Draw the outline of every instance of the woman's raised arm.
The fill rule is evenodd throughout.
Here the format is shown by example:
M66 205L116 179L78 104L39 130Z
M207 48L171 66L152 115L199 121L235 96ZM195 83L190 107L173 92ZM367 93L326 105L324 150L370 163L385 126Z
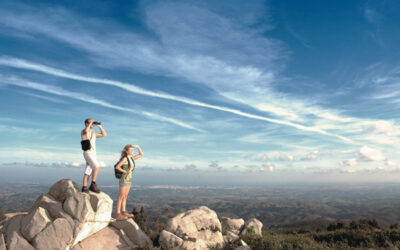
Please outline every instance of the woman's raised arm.
M138 154L134 156L133 157L134 160L141 158L143 155L143 153L139 145L133 145L133 147L137 148L139 153L140 154Z

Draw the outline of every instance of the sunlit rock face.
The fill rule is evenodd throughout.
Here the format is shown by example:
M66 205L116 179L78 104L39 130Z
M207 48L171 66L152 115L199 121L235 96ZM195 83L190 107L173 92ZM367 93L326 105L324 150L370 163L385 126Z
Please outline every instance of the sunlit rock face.
M189 249L208 249L207 245L218 245L222 246L224 243L221 224L216 213L207 207L203 206L202 207L184 212L177 215L169 220L165 231L160 236L159 242L164 245L163 248L172 247L179 247Z
M5 218L2 222L2 233L0 239L0 247L5 245L7 249L67 249L73 246L82 240L92 235L108 226L111 219L112 207L113 202L107 194L103 193L80 193L77 184L67 179L63 179L54 184L47 193L40 196L38 198L27 213L23 213L7 214Z
M166 229L161 232L159 239L160 246L165 249L179 248L177 249L199 250L208 249L217 245L221 247L230 242L238 240L240 234L245 234L250 230L258 235L262 235L262 223L258 220L254 218L246 221L240 218L238 219L233 219L226 217L222 217L220 222L216 213L207 207L204 206L184 212L177 215L169 220ZM247 250L251 248L242 240L240 240L238 249L243 250Z
M222 217L221 220L221 224L226 227L227 231L231 231L232 233L239 234L241 230L244 225L244 220L242 219L233 219L226 217Z
M118 220L112 220L109 225L121 231L122 234L126 240L126 242L134 248L147 249L152 247L153 245L151 240L139 227L132 219L127 219L129 220L116 221Z

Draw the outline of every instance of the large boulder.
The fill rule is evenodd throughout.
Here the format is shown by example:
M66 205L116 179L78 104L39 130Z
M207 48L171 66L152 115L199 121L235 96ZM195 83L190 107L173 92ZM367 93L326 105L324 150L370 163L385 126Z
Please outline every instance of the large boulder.
M233 219L226 217L222 217L221 219L221 223L224 228L226 228L227 233L229 231L237 235L239 234L241 230L244 225L244 220L242 219Z
M50 217L47 211L41 207L40 207L35 210L31 211L28 215L23 217L21 222L21 232L24 237L29 241L32 241L34 237L46 227L51 221Z
M262 236L262 230L263 224L258 219L252 218L254 219L247 220L245 224L244 228L241 233L241 235L243 235L247 233L250 228L252 228L252 229L256 235Z
M66 199L63 205L63 209L72 217L80 222L85 222L85 220L94 220L95 213L94 212L90 202L90 195L86 193L74 193Z
M206 243L202 240L200 239L198 239L194 241L184 241L182 245L181 244L180 249L191 250L208 250L209 248Z
M188 210L188 211L177 215L169 220L165 230L171 234L164 234L159 241L164 243L169 242L168 238L175 236L180 238L184 241L180 247L190 249L208 249L207 245L218 245L223 246L224 240L221 231L222 229L221 224L215 212L207 207L203 206L197 209ZM171 244L169 247L173 247Z
M108 226L111 219L112 207L113 202L110 197L106 194L101 192L102 193L92 193L88 194L84 193L76 193L67 198L64 203L63 207L65 212L66 212L75 219L75 225L74 240L73 245L95 233Z
M116 249L129 250L133 248L121 237L120 231L110 226L103 229L75 245L72 249L73 250L95 249L98 250L112 250Z
M127 219L129 220L112 220L109 224L119 230L121 230L128 236L129 240L139 248L150 248L154 245L153 244L151 240L139 227L132 219Z
M139 248L139 246L133 243L127 235L121 228L119 231L121 235L125 242L129 245L131 249L135 249Z
M90 192L89 194L78 192L78 185L70 180L63 179L54 184L48 193L42 195L37 199L28 213L16 214L6 214L1 216L1 222L0 226L4 235L4 239L8 249L25 249L25 244L27 249L34 247L38 249L64 249L69 248L88 237L108 226L111 219L112 207L113 202L107 194L103 193L98 194Z
M226 217L222 217L221 219L221 223L224 230L224 241L227 242L231 242L237 240L239 237L239 235L244 225L244 220L242 219L233 219Z
M11 238L11 236L15 233L20 236L21 234L21 221L25 214L18 214L10 219L6 222L3 228L3 231L5 235L5 240L7 243L7 245L9 245L8 242L10 242Z
M73 229L68 220L63 218L59 218L49 225L34 238L33 242L33 246L38 249L64 249L71 244L73 236Z
M187 239L193 236L197 236L198 232L204 230L209 230L215 232L221 232L222 229L221 224L216 213L212 210L205 206L201 206L200 208L196 209L189 210L183 213L177 215L168 221L166 230L174 233L183 239Z
M53 221L54 220L58 218L63 218L67 219L70 224L74 226L75 222L73 218L63 210L63 203L60 202L56 200L50 195L48 193L40 196L39 197L35 202L30 210L31 212L39 207L40 207L44 208L49 214Z
M17 232L13 232L9 237L8 235L7 244L7 248L11 250L16 250L20 249L27 250L35 250L35 248L25 239L19 234Z
M166 249L170 248L179 247L183 244L183 240L179 237L165 230L164 230L160 233L159 242L159 243L162 248L162 249Z
M215 245L223 246L224 244L224 239L222 233L218 231L204 230L200 230L197 235L198 238L195 238L195 240L202 240L206 243L205 244L214 246Z
M49 194L48 193L40 196L38 198L33 205L31 209L31 210L35 210L39 207L41 207L47 210L50 215L53 219L59 218L63 218L65 213L63 209L63 203L59 201L58 201Z
M65 201L67 197L71 196L75 193L78 193L79 191L78 185L74 182L68 179L62 179L56 183L50 188L49 193L49 194L57 200L61 202Z

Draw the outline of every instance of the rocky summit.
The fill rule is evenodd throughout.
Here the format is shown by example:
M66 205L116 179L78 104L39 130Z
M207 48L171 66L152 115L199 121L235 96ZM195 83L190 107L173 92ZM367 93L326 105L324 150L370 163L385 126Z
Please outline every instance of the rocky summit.
M111 217L113 201L108 195L102 192L98 193L84 193L80 192L77 184L67 179L63 179L54 184L50 189L49 192L38 197L29 211L21 213L6 214L0 223L0 250L29 249L117 249L149 248L152 246L152 242L140 229L132 219L121 222L117 222Z
M28 212L9 213L0 218L0 250L39 249L75 249L153 249L153 241L146 235L132 219L117 221L111 217L113 200L103 192L97 193L84 193L80 192L77 184L70 180L64 179L54 184L47 193L39 196ZM223 217L220 221L216 213L207 207L203 206L179 214L169 220L165 229L160 233L159 242L162 249L207 249L211 246L223 246L228 242L238 239L240 234L244 233L251 228L255 234L261 234L262 223L256 219L252 219L245 222L243 219L234 219ZM238 249L250 249L244 241Z

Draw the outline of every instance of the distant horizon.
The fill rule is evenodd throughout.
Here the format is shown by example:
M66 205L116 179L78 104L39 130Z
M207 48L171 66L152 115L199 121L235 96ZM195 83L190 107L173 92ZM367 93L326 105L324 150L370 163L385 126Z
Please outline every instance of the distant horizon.
M395 185L400 185L397 180L398 176L392 175L389 181L387 176L368 175L364 178L350 178L346 179L336 177L341 175L323 174L315 174L311 176L305 173L302 180L298 175L273 174L267 173L263 176L254 177L253 173L242 173L241 178L237 178L235 173L225 173L221 178L221 173L194 172L194 173L187 172L179 173L157 170L145 171L135 170L133 177L133 186L176 186L191 187L196 186L203 187L207 186L224 187L266 187L270 186L275 187L297 187L302 186L306 187L327 186L331 186L340 185L345 187L358 186ZM7 167L3 166L0 178L0 183L14 183L27 184L50 185L61 179L70 179L76 182L80 187L82 178L81 173L84 168L76 168L67 170L47 167L36 168L19 166ZM118 181L113 174L113 169L108 167L100 170L98 183L99 187L113 185L118 186Z

